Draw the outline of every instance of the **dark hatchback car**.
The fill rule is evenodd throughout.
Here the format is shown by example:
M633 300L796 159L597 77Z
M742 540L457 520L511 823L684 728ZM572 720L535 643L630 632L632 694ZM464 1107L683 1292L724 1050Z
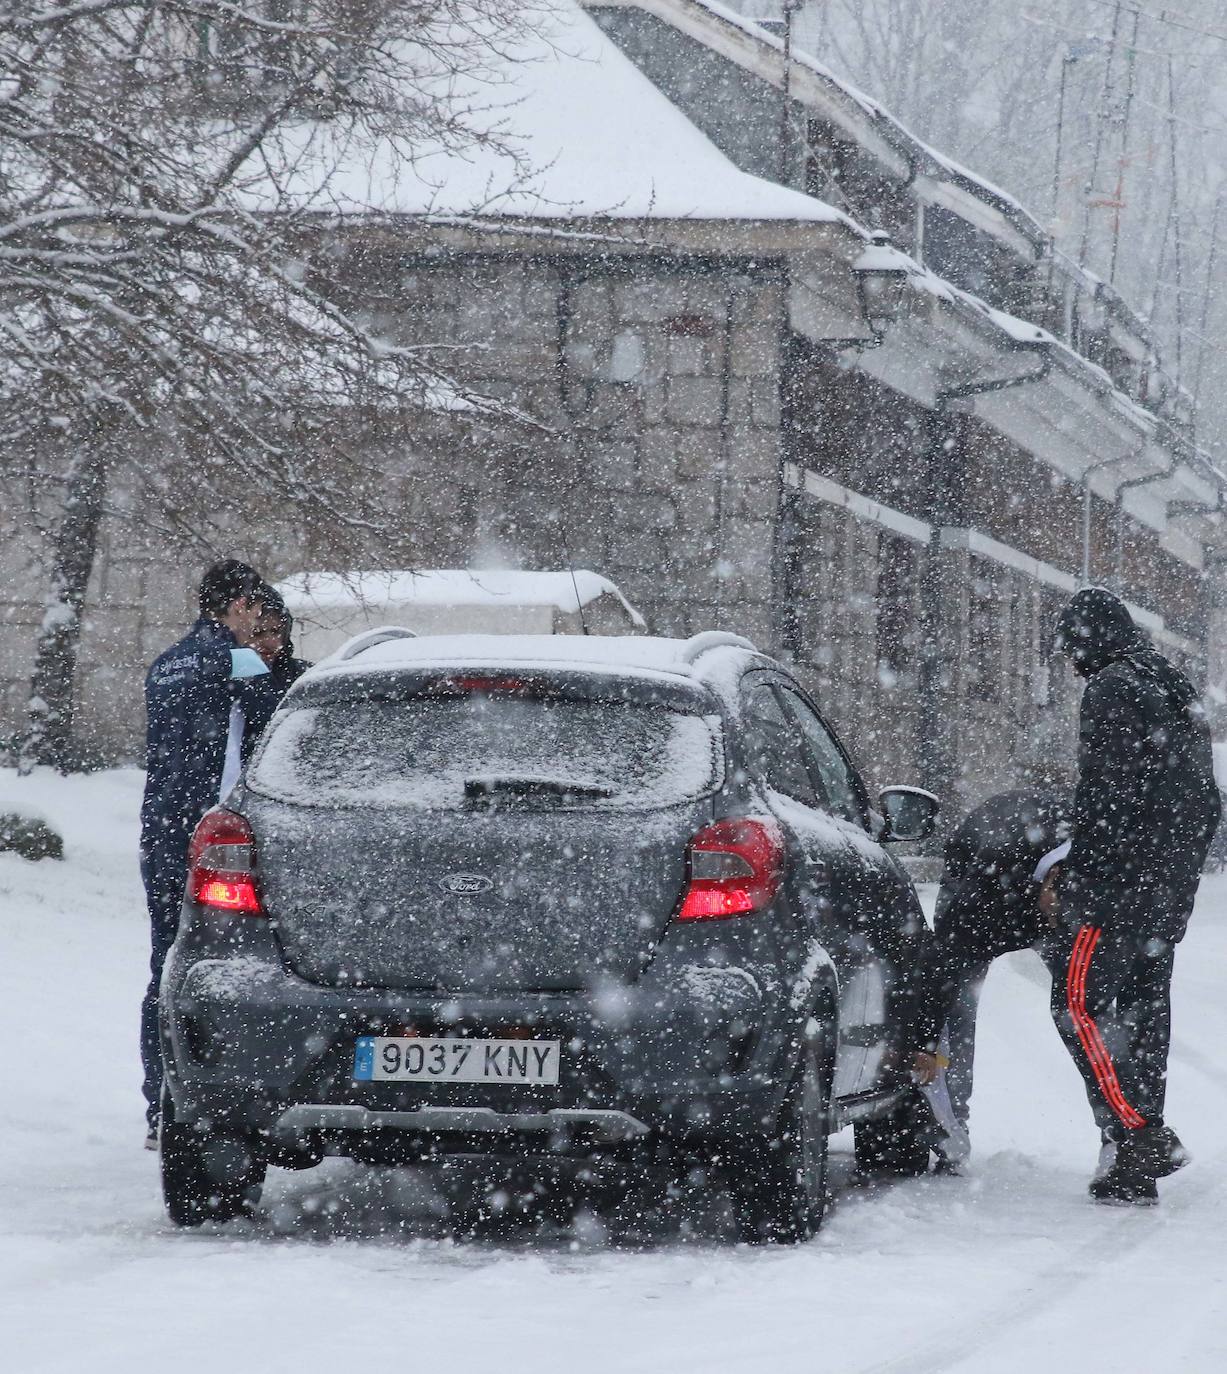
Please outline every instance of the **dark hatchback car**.
M684 1173L713 1166L728 1184L745 1239L796 1241L817 1228L826 1202L827 1134L852 1121L860 1167L920 1173L928 1162L903 1061L908 972L924 922L911 883L882 842L928 834L937 803L915 788L886 789L877 815L843 748L791 674L746 641L718 632L691 638L431 637L387 629L358 637L289 692L226 807L206 815L194 837L182 922L161 986L166 1075L160 1150L165 1204L177 1224L226 1219L252 1206L270 1164L302 1169L334 1154L385 1166L469 1156L552 1177L569 1168Z

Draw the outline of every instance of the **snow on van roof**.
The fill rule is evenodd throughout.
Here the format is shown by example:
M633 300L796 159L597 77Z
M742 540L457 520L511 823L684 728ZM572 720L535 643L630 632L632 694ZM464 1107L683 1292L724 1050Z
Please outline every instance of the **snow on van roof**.
M607 672L691 677L696 640L647 636L521 635L468 635L401 636L371 645L350 660L340 658L342 651L311 669L310 675L412 669L423 667L571 667ZM708 636L704 647L711 651L722 649L751 652L753 647L731 636Z
M325 609L341 609L356 606L391 606L396 605L465 606L532 605L551 606L568 613L608 595L619 600L633 623L642 627L646 622L612 581L590 570L425 569L397 571L357 571L346 573L303 572L284 579L275 586L291 613L297 615Z
M552 0L549 17L487 61L489 73L454 76L452 90L470 106L470 119L486 136L465 147L414 148L412 159L388 140L369 150L341 140L325 123L304 123L286 141L286 165L277 176L294 200L315 209L355 214L560 218L761 220L844 223L863 233L844 213L813 197L740 171L620 50L574 0ZM257 206L267 189L255 176L249 192Z

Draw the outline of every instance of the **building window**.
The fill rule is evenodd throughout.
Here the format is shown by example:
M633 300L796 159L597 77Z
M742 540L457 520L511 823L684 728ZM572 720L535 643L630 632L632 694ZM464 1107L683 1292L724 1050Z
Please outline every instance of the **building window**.
M1044 587L1039 596L1037 609L1038 619L1037 648L1038 660L1032 694L1035 705L1041 709L1052 704L1054 694L1054 668L1059 666L1056 662L1055 638L1057 622L1068 600L1067 594Z
M876 592L876 658L879 683L888 690L900 687L914 688L917 684L919 626L916 611L920 549L911 540L883 534L879 546L879 565Z
M1003 623L1004 609L1000 595L998 572L990 562L972 557L969 562L968 639L967 672L968 676L968 698L992 704L1000 701L1004 668L1005 627Z

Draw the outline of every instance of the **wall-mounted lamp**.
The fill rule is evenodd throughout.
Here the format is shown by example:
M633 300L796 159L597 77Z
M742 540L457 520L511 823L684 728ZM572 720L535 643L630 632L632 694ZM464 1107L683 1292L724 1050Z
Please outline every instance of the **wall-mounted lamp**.
M857 276L862 312L872 338L856 342L859 348L877 347L882 343L887 326L898 318L907 290L912 265L909 259L891 245L889 233L877 231L871 235L871 241L852 265Z

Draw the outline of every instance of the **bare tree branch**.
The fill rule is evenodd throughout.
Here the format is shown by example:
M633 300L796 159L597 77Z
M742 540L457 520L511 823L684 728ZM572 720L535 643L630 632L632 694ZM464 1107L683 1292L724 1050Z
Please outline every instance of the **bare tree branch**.
M198 530L209 509L233 506L236 486L264 505L293 505L307 521L374 533L395 520L386 472L337 445L335 437L359 422L403 433L433 412L474 424L499 407L464 384L462 351L381 337L359 292L323 248L362 238L384 209L335 192L332 180L377 153L393 179L429 155L481 146L504 152L512 169L522 163L494 95L504 57L549 7L543 0L301 0L289 6L234 0L0 0L0 439L0 478L37 471L43 499L56 502L48 606L35 674L29 754L62 761L71 729L73 670L82 603L110 485L119 473L144 492L145 519L182 532L187 506ZM314 460L313 444L349 466L339 474ZM484 78L491 96L473 95Z

